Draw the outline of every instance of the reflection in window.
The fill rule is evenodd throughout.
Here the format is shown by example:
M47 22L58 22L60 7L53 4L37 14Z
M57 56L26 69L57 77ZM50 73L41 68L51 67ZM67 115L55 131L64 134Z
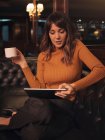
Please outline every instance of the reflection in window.
M38 20L38 29L37 33L38 39L38 43L39 45L44 31L44 27L46 20Z
M2 26L2 40L4 41L8 41L9 39L9 27L7 25L3 25L5 26Z
M94 20L85 21L78 19L80 20L76 20L75 23L79 32L78 31L77 37L81 39L84 43L89 44L104 44L105 42L105 23L104 21L100 21Z

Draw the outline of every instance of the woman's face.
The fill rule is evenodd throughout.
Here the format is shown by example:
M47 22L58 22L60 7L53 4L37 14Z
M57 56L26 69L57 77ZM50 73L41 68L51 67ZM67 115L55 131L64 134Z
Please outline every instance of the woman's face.
M65 43L67 35L67 33L64 29L60 28L54 24L53 23L49 32L49 36L52 43L56 49L58 49L62 47Z

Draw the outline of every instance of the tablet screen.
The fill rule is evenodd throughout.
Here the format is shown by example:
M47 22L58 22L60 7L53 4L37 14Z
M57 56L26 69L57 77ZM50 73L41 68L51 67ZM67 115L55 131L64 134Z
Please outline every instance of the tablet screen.
M62 91L63 90L63 91L67 89L49 89L37 88L24 88L24 89L29 97L33 97L42 98L49 98L50 100L50 98L54 99L55 98L56 99L61 97L56 96L55 93L55 92L60 91Z

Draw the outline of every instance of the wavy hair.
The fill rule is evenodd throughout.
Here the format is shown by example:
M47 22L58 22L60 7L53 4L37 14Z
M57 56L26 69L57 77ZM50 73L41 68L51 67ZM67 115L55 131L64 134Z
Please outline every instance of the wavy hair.
M61 61L64 63L69 64L70 64L73 57L74 51L76 45L74 44L76 44L75 41L75 34L76 32L75 27L74 25L68 17L63 13L57 12L55 12L51 14L50 15L47 19L46 23L45 24L44 32L40 46L42 52L46 52L46 60L49 60L51 56L51 54L54 50L54 47L51 41L49 36L49 32L51 28L52 24L54 24L60 28L64 29L67 33L67 37L65 43L66 44L62 47L64 54L64 56Z

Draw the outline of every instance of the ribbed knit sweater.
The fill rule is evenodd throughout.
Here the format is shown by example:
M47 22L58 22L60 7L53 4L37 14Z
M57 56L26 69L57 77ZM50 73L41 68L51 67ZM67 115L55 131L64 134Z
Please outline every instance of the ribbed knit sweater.
M63 53L62 49L60 49L52 53L51 58L50 60L46 61L44 60L46 53L44 52L40 53L38 57L37 65L37 69L36 76L32 74L32 73L29 67L26 67L22 69L30 86L30 87L34 88L58 88L58 86L62 83L67 83L72 84L72 82L75 86L76 90L80 90L93 84L105 77L105 66L94 56L82 42L78 40L76 46L74 53L74 55L72 60L72 64L68 65L64 64L61 60L64 54ZM83 63L88 67L91 71L87 76L81 79L81 78Z

